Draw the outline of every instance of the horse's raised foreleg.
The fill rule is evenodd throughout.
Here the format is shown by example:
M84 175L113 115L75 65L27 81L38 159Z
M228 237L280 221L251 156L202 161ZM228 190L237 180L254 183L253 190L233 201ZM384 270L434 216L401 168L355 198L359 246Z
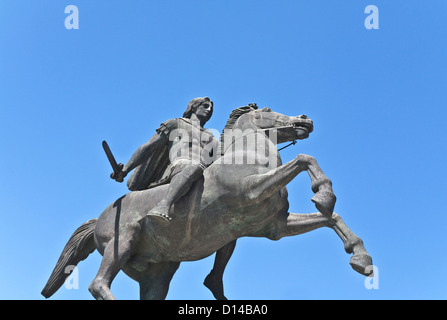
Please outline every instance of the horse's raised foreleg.
M266 199L275 193L279 192L284 187L301 172L307 170L307 164L302 158L300 154L294 159L284 164L267 172L258 174L253 174L245 177L237 183L242 187L242 194L246 196L247 201L255 203Z
M266 199L283 188L302 171L307 171L310 177L312 184L312 189L315 195L312 199L319 211L328 216L331 216L335 203L335 197L333 193L331 180L325 175L314 158L308 155L300 154L292 160L280 166L265 173L251 175L243 178L241 182L244 193L250 202L257 202Z
M351 265L354 270L364 275L369 276L372 272L372 268L369 267L373 265L371 256L367 252L364 246L361 238L356 235L348 228L339 215L334 213L331 218L331 223L330 227L337 233L344 243L345 250L348 254L353 253L350 262Z
M322 227L331 227L331 219L324 215L319 212L318 213L302 214L291 213L281 214L276 217L262 232L265 232L265 236L273 240L278 240L284 237L298 235L306 233Z
M366 276L370 275L371 268L367 268L372 265L372 260L365 248L362 240L349 229L338 214L334 213L329 217L321 213L301 214L288 213L287 215L280 215L266 228L263 231L266 237L275 240L288 236L293 236L301 234L323 227L327 227L332 228L343 241L345 250L348 254L353 253L350 263L354 270Z
M311 199L315 204L318 211L329 217L332 215L335 204L336 198L333 192L331 180L325 175L314 157L309 156L305 155L301 155L305 162L307 166L307 171L311 180L312 184L312 190L315 194Z

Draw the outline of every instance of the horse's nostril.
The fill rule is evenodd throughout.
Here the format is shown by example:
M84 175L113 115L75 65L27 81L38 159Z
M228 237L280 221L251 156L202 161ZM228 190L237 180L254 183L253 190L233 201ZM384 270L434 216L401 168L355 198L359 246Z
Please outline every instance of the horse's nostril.
M308 119L308 117L307 116L303 114L304 115L300 115L299 118L302 119Z

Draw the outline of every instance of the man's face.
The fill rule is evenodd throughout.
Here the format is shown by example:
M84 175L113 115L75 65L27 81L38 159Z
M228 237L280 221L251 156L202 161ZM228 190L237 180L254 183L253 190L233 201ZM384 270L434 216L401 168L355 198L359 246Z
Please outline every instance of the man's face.
M207 101L205 101L198 106L195 112L194 112L199 119L206 121L211 117L212 109L212 103Z

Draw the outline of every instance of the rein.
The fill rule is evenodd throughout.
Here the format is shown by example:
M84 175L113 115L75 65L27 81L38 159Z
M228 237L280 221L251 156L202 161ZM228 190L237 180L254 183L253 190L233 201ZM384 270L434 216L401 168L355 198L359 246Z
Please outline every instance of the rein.
M264 133L261 132L263 131L267 131L267 130L284 128L291 127L289 126L283 126L281 127L271 128L264 130L258 130L252 133L260 133L260 132L267 138L265 139L269 139L269 137ZM248 135L243 135L237 138L228 145L223 152L222 155L238 140L247 136ZM278 152L292 145L294 145L298 142L295 140L294 141L287 145L279 149L277 149Z
M277 150L280 151L292 145L294 145L298 142L295 140L294 141L287 145Z

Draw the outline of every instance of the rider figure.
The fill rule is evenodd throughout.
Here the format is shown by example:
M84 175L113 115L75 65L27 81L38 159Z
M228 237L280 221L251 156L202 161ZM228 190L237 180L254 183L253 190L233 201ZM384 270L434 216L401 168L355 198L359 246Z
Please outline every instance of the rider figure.
M135 169L127 183L130 190L142 190L169 183L167 192L162 200L152 209L146 215L160 217L167 221L172 220L168 213L172 205L189 191L193 183L201 177L205 168L211 164L217 155L218 142L210 131L202 128L211 117L213 110L213 102L207 97L191 99L182 118L171 119L161 124L149 141L138 148L123 168L119 175L112 174L112 178L119 182L131 171Z

